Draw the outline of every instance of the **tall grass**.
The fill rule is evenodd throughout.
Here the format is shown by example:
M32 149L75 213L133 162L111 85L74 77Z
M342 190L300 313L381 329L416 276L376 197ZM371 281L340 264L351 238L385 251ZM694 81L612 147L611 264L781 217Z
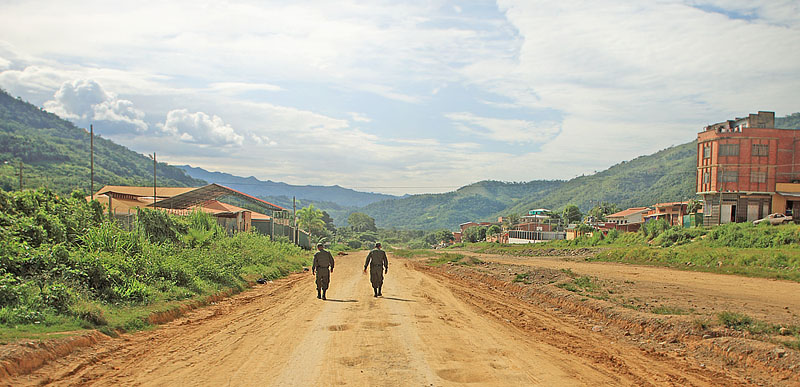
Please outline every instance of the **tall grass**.
M270 241L268 237L252 233L240 233L229 236L210 215L197 211L186 217L176 217L156 210L146 210L138 212L138 220L130 232L96 214L96 202L88 203L81 197L61 198L46 192L26 191L18 193L0 192L0 321L0 335L22 330L67 329L104 325L126 328L140 328L143 315L159 305L207 294L226 289L240 289L249 281L259 277L276 278L301 269L309 260L308 254L292 244Z

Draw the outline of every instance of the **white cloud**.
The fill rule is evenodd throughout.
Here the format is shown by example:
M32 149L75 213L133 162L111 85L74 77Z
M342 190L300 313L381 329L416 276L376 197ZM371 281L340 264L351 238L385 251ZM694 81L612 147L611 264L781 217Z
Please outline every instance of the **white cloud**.
M145 113L134 107L131 101L117 98L113 93L106 92L100 84L93 80L80 79L63 83L51 100L44 103L45 109L64 118L72 121L80 125L87 126L91 123L97 124L100 133L107 134L114 134L133 131L138 132L145 132L149 126L144 122Z
M215 115L210 116L203 112L197 112L191 113L186 109L176 109L168 112L165 122L160 125L163 131L177 137L180 141L204 145L225 146L239 146L243 145L245 137L239 134L229 125L225 124L221 118ZM258 141L270 140L264 138L258 137Z
M367 123L373 121L363 113L351 112L349 112L348 115L350 116L352 121L357 122L362 122Z
M478 116L468 112L446 113L447 118L455 122L457 128L475 135L497 141L512 143L544 143L549 141L559 132L559 128L557 124L553 122L541 122L541 123L518 119L505 119L491 118Z
M216 82L211 84L209 88L211 91L234 94L250 91L282 91L281 87L272 84L264 83L231 82Z
M800 18L797 1L697 0L570 2L499 0L500 13L477 13L473 3L414 1L364 4L353 0L308 2L212 2L196 6L188 1L123 4L51 1L7 2L0 5L0 37L16 46L0 41L0 86L13 93L43 103L76 120L100 119L127 124L130 132L160 120L165 135L158 142L131 135L121 143L143 151L157 150L164 158L230 172L304 184L313 183L368 186L433 186L465 184L483 178L514 180L563 177L601 169L623 160L692 139L702 125L765 108L780 115L796 111L800 69ZM484 139L535 146L536 151L496 152L497 144ZM76 79L89 79L124 98L75 84ZM67 82L75 95L51 96ZM514 160L514 169L496 160ZM332 93L342 98L326 100Z

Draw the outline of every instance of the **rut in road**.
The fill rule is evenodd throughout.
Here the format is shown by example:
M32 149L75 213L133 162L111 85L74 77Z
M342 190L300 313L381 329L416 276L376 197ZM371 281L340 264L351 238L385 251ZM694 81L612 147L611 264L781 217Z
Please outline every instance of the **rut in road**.
M127 335L120 339L109 340L49 364L31 374L8 381L10 385L36 385L51 382L61 385L330 385L457 385L467 383L502 386L517 385L589 385L650 384L713 385L715 377L689 371L675 360L648 358L635 348L616 343L576 326L573 322L561 320L532 305L497 297L491 290L416 271L409 262L392 258L381 298L373 298L368 276L361 274L365 252L338 258L327 301L317 300L313 276L307 272L258 287L150 331ZM549 326L549 338L559 334L557 346L521 330L475 301L480 300L521 315L530 321Z

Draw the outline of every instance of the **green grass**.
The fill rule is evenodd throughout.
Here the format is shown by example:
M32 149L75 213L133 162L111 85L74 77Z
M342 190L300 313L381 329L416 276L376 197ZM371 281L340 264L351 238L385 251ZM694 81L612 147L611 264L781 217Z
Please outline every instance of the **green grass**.
M592 292L596 291L600 289L600 285L594 280L590 277L586 276L582 276L572 279L571 281L558 284L556 286L563 289L573 292L579 292L583 291Z
M427 249L390 249L389 251L394 255L398 257L406 258L425 257L434 256L432 255L436 254L433 250Z
M651 313L655 314L666 315L686 315L690 313L690 311L678 307L668 306L660 306L652 309Z
M520 283L520 282L524 283L528 283L528 279L530 275L529 273L520 273L516 275L516 277L511 281L515 283Z
M444 253L440 254L436 254L436 257L428 261L429 266L440 266L449 263L460 263L465 257L464 255L455 253Z
M786 247L782 248L746 248L712 247L695 244L690 244L668 248L648 247L640 247L621 249L617 248L604 250L587 259L587 261L599 261L629 263L645 265L670 267L685 270L738 275L753 277L788 280L800 282L800 249Z

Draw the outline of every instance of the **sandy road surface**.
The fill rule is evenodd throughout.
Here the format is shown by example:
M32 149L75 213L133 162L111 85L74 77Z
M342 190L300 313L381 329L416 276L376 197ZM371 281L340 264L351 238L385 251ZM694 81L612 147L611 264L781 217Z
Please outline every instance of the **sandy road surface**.
M460 252L466 255L475 256L489 262L555 269L569 269L581 275L588 275L630 283L631 292L646 300L658 299L671 305L708 313L724 311L734 311L747 314L760 320L781 324L800 325L800 283L789 281L680 270L660 267L653 267L603 262L588 262L560 257L521 257Z
M466 384L503 386L522 385L738 385L737 380L686 364L683 359L649 356L636 348L619 343L516 299L505 299L484 286L474 286L415 270L410 262L391 257L383 298L373 299L368 277L360 273L365 253L338 258L328 301L316 300L311 274L301 274L256 288L147 332L142 332L107 341L48 364L29 375L2 382L12 385L39 385L47 382L62 385L362 385L444 386ZM541 335L514 325L523 319L526 326L541 326ZM497 311L518 316L516 322L498 317Z

